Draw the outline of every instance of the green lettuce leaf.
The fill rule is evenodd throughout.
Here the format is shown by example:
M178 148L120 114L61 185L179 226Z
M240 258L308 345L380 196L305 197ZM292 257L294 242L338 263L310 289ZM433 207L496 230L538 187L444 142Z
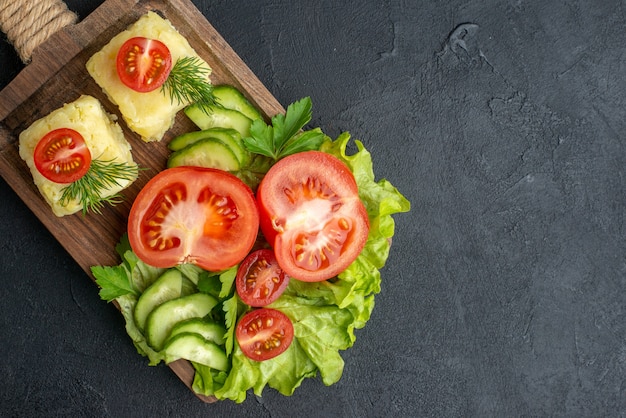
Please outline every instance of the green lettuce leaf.
M196 371L192 383L192 388L194 392L202 395L209 396L215 395L215 389L221 387L228 375L226 372L216 370L204 365L198 363L192 362L192 365Z
M138 298L133 295L125 295L116 299L120 307L121 312L125 319L125 324L126 330L139 354L148 358L150 366L159 364L164 358L163 354L152 349L148 344L142 332L137 328L133 313Z
M140 294L160 276L165 270L165 269L153 267L141 261L131 249L127 234L124 234L116 247L116 249L122 260L122 265L127 271L129 276L128 277L134 289Z
M314 377L317 372L316 366L300 345L296 338L284 353L274 358L261 362L251 360L243 354L238 344L235 344L235 349L233 353L232 368L222 387L215 391L214 395L219 399L230 399L238 403L243 402L246 398L246 391L251 388L257 396L261 396L265 386L272 387L282 394L288 396L292 394L305 378Z

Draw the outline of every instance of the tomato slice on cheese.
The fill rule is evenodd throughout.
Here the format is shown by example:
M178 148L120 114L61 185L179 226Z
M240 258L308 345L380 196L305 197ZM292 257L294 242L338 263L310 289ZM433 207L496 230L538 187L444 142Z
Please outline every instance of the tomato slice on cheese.
M168 77L172 67L172 59L171 54L167 46L159 40L142 37L135 37L126 41L119 49L116 60L117 73L122 83L133 90L140 92L150 92L162 86Z
M49 132L38 142L35 148L33 157L35 166L40 173L49 180L56 183L71 183L79 179L85 175L90 167L92 157L83 137L80 133L72 129L66 128L61 128Z

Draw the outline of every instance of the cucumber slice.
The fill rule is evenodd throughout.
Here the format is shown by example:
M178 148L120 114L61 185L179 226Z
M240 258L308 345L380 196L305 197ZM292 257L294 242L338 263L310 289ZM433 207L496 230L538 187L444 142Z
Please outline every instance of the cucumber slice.
M182 149L171 154L167 163L168 168L180 166L196 166L220 169L226 171L237 171L240 167L239 161L231 149L221 141L215 138L206 138L198 141Z
M252 120L257 119L261 119L263 118L261 114L247 99L238 89L230 85L213 86L213 93L219 104L225 108L235 110L240 112Z
M203 130L201 131L196 131L183 134L176 137L171 140L168 144L168 148L172 151L178 151L186 147L203 139L207 139L213 136L206 132L208 131Z
M215 297L202 293L195 293L190 295L184 296L165 302L154 309L148 316L145 326L145 334L147 342L155 351L160 351L172 328L179 322L192 318L201 318L209 314L213 307L217 305L218 301Z
M165 272L151 285L143 292L137 301L133 312L135 323L140 330L144 329L145 323L148 316L156 307L169 300L193 293L196 291L194 284L188 279L183 276L180 271L172 269Z
M200 140L212 137L222 140L227 137L230 137L230 140L235 140L235 136L240 139L234 142L243 144L237 131L232 129L216 127L209 129L191 132L182 134L172 139L168 144L168 148L172 151L177 151Z
M217 127L236 129L242 137L248 137L252 120L240 112L235 110L224 108L220 106L209 106L207 113L196 103L185 108L184 112L191 121L202 130Z
M241 167L247 166L251 161L252 157L250 152L246 149L241 135L237 130L228 128L212 128L206 131L210 133L212 137L219 139L227 145L239 160Z
M251 155L244 145L241 135L236 130L227 128L213 128L206 131L210 133L212 137L218 139L228 146L233 153L237 158L241 167L247 166L251 160Z
M217 370L226 371L229 367L228 359L224 351L218 345L211 341L204 339L201 335L194 333L181 333L168 340L163 349L165 362L170 363L182 358L197 363L202 364Z
M224 344L225 340L224 336L227 330L220 324L213 322L209 322L199 318L193 318L185 321L180 322L173 327L168 338L168 340L179 334L186 333L193 333L201 335L202 337L219 345Z
M213 138L218 139L231 149L237 158L241 166L247 166L251 160L251 155L245 147L243 141L239 132L234 129L214 127L209 129L182 134L176 137L171 140L168 145L169 149L173 151L179 151L184 148L203 139Z

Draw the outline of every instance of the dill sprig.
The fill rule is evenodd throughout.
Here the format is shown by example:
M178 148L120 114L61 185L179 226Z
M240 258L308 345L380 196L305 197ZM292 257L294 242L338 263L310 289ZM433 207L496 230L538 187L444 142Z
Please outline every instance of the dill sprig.
M177 101L179 103L187 102L200 104L205 113L209 113L208 106L215 104L215 98L213 94L213 86L207 79L210 72L210 69L203 65L201 60L197 57L182 57L177 60L161 89L162 92L168 91L171 102Z
M105 161L94 159L91 163L90 168L84 176L62 189L63 191L60 200L60 205L65 205L74 200L78 200L82 206L82 213L85 214L90 210L100 215L105 203L113 205L120 203L123 199L122 195L118 193L103 198L102 194L114 186L121 186L120 181L125 180L134 180L137 176L139 168L135 165L111 160Z

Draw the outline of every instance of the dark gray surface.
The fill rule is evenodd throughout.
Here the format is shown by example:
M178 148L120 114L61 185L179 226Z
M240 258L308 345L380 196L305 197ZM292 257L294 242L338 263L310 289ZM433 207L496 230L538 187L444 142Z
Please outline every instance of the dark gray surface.
M314 104L314 124L333 135L347 129L373 153L377 176L387 178L413 202L412 213L396 216L397 232L372 320L358 333L355 346L343 354L346 364L343 380L329 388L317 380L306 380L293 397L284 397L270 390L239 405L229 402L207 405L198 401L166 367L151 367L136 353L124 331L121 315L97 297L97 289L5 183L0 179L0 297L0 333L1 416L400 416L624 416L626 412L626 247L625 235L626 5L621 1L337 1L194 1L212 23L284 106L309 94ZM21 67L8 44L0 42L0 84L5 86ZM66 2L83 17L102 2L76 0Z

